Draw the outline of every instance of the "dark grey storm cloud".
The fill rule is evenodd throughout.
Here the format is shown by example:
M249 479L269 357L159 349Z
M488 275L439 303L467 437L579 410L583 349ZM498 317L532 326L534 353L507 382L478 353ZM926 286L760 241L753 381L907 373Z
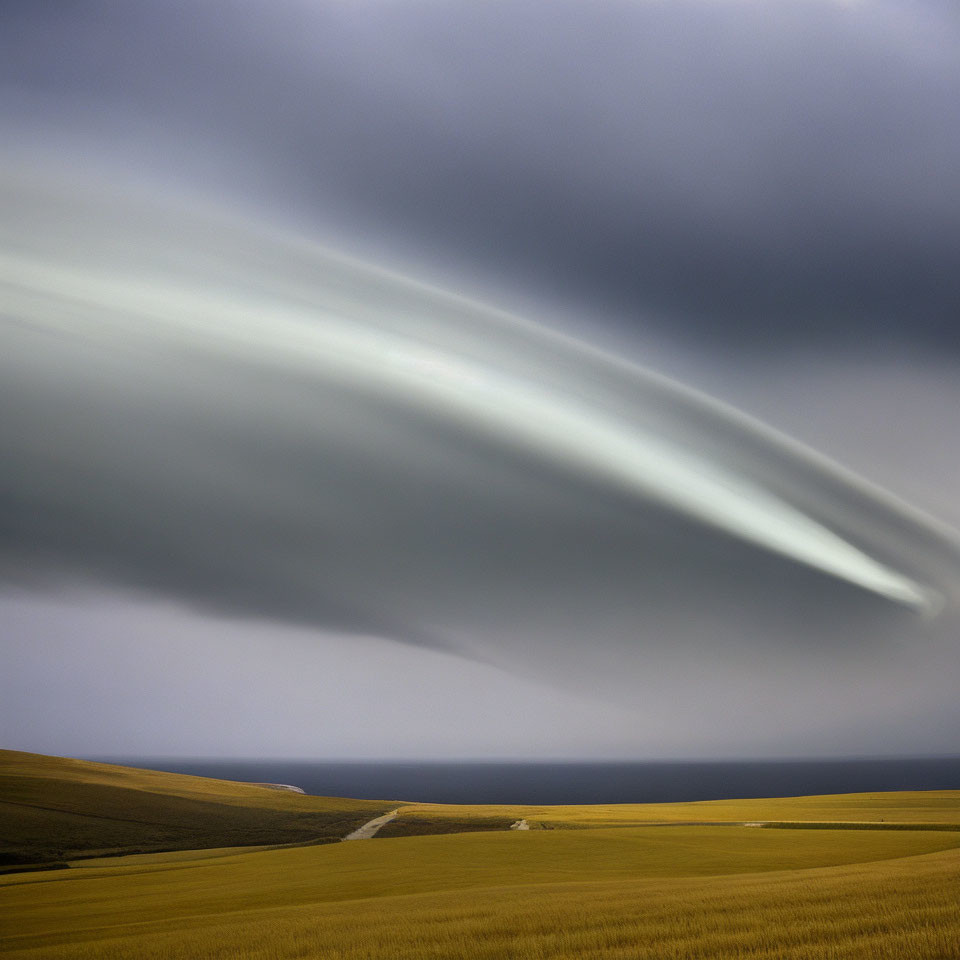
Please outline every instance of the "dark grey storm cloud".
M915 749L956 720L958 537L949 528L956 450L960 220L960 19L949 4L692 0L620 3L245 3L5 4L0 38L0 120L10 135L0 155L0 457L0 571L6 583L50 593L70 586L172 598L208 616L406 642L412 658L443 650L595 694L613 695L653 727L670 719L697 742L753 743L760 718L772 744L843 729L879 750L901 723ZM550 330L550 320L607 316L599 343L628 330L658 342L692 386L706 385L859 468L865 480L723 405ZM485 293L487 300L530 305L533 324L324 252L314 239ZM889 384L907 384L916 408L891 401ZM914 507L883 491L918 493Z
M121 4L88 2L68 6L6 5L1 63L9 113L31 122L44 115L87 136L93 150L148 170L179 170L332 229L355 247L373 243L455 273L615 307L633 322L761 350L817 340L955 350L960 244L960 16L946 3L712 0L670 2L310 3Z

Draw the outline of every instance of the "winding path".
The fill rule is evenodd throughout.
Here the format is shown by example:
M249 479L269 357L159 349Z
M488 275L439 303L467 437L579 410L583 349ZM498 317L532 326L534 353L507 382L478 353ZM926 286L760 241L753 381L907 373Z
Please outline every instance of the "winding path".
M341 839L344 841L368 839L373 837L383 826L393 820L399 812L399 808L375 818L362 825Z

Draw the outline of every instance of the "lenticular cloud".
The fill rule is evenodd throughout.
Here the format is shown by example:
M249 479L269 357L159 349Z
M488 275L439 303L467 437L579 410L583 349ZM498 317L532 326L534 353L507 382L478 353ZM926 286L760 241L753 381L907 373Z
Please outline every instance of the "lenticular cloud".
M953 532L823 458L703 395L530 322L346 258L248 220L188 212L177 203L146 202L8 171L0 186L9 216L0 236L3 425L0 440L6 470L4 568L11 577L47 586L78 581L147 590L227 614L298 622L443 648L565 682L589 677L611 689L632 688L650 673L676 672L692 678L747 663L763 678L763 649L788 646L799 665L806 647L848 646L851 632L880 642L939 635L954 606L960 553Z

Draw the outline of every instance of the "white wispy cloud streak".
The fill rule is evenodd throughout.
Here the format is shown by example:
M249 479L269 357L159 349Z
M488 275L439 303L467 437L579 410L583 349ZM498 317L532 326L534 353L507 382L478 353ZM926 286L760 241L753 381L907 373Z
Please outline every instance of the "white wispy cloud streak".
M21 213L0 257L3 308L14 321L104 344L133 343L163 352L171 349L278 365L328 383L340 384L457 422L464 431L483 431L676 510L741 539L931 615L944 603L936 590L843 536L843 523L831 527L783 497L763 477L775 463L778 475L795 465L836 482L839 471L826 464L824 470L786 439L726 413L722 405L541 327L326 252L303 241L271 239L244 225L246 249L230 264L233 224L200 221L166 211L160 233L135 210L129 217L103 216L86 198L37 190L31 206L31 186L14 178L5 184ZM881 522L916 524L916 513L888 498L868 503ZM694 437L708 433L717 423L733 432L721 459L699 450ZM55 227L57 219L84 222L84 244L64 246ZM738 459L738 442L765 445L767 461L758 472ZM619 380L618 398L639 399L639 408L617 407L599 386L607 375ZM292 250L300 260L297 277L278 265ZM882 555L897 557L896 533L878 543ZM184 263L217 265L210 273L184 270ZM259 272L242 261L252 249L260 258ZM179 265L156 269L176 249ZM110 251L123 251L121 272L111 262ZM849 484L844 495L860 495L866 487Z
M38 325L104 341L117 337L145 341L175 337L202 350L251 353L261 361L269 357L324 379L348 378L369 390L390 392L397 402L424 405L460 419L465 429L491 430L610 482L660 501L731 534L896 601L933 613L942 601L935 592L877 560L767 490L753 478L718 467L687 448L579 400L575 394L552 389L536 380L536 345L529 356L531 375L524 381L497 368L496 345L488 342L484 362L458 352L455 346L421 339L418 316L410 317L407 335L369 322L369 298L362 286L355 306L363 319L292 307L284 303L184 287L181 277L158 278L150 284L0 253L0 281L4 286L3 306L14 315ZM452 298L435 294L433 309L450 310L450 324L474 323L495 340L510 321L477 306L465 313ZM389 314L391 306L383 275L367 282L373 297L387 297L373 310ZM549 340L552 334L529 327L523 332ZM596 363L593 350L584 350L584 365ZM71 307L83 306L84 316L79 326ZM363 269L351 264L349 271L362 279ZM645 374L637 367L630 372L640 382ZM420 294L430 298L429 288L419 287Z

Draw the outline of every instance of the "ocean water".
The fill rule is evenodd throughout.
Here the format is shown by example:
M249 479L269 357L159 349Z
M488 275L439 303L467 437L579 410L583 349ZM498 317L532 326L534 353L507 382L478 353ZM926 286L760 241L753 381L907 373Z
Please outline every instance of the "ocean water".
M297 760L118 757L90 757L99 760L173 772L234 780L285 783L299 786L309 794L360 798L455 803L585 803L658 802L917 789L960 789L960 757L834 760L651 762L439 762L348 762Z

